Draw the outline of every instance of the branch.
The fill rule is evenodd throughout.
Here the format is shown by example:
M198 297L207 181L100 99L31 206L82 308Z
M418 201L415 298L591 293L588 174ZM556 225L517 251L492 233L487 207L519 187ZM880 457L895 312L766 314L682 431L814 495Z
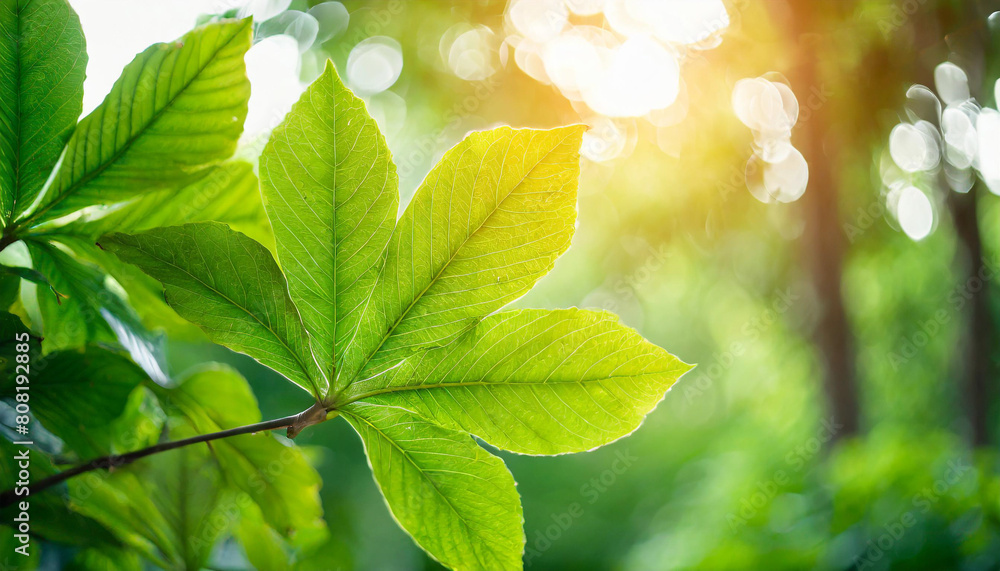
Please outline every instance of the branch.
M307 410L295 415L174 441L161 443L147 448L120 455L112 455L101 457L45 478L29 486L27 496L22 496L23 499L47 489L78 475L96 470L117 468L151 455L191 445L244 434L287 428L289 437L293 438L304 428L326 420L327 412L322 403L316 403ZM19 498L13 488L0 493L0 509L12 505Z

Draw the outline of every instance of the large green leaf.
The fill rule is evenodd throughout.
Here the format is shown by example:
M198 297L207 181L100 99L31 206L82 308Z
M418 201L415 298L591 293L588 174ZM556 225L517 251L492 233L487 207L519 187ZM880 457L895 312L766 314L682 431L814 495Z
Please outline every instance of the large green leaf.
M0 224L5 225L31 205L41 190L73 130L82 109L83 85L87 60L84 36L77 16L66 0L4 0L0 5Z
M474 133L444 155L425 180L398 223L388 245L387 259L365 320L350 353L345 357L348 379L363 369L362 377L371 375L422 348L443 345L472 327L484 316L525 294L552 267L557 257L568 248L574 230L580 142L584 127L574 126L545 131L506 128Z
M585 451L611 442L634 431L662 398L669 387L690 367L621 324L612 313L573 310L524 310L498 313L485 318L474 331L449 346L420 353L386 374L351 385L345 397L406 408L440 424L472 433L500 449L531 454L553 454Z
M205 175L204 166L231 156L243 128L250 88L246 75L243 57L251 42L251 22L227 20L197 28L173 43L153 45L141 53L127 66L102 104L80 122L69 141L59 168L39 207L30 217L35 221L50 220L92 204L122 201L143 193L170 188L180 188Z
M160 191L142 196L107 213L97 213L99 217L83 219L64 226L62 231L95 239L108 232L135 232L157 227L204 221L224 222L233 226L246 225L256 225L266 221L252 165L244 161L232 160L209 168L206 175L182 189Z
M322 511L319 499L320 477L298 447L283 444L269 432L232 437L213 443L213 449L226 480L250 496L261 509L268 524L285 536L295 530L319 525ZM210 433L256 423L261 421L258 403L245 379L234 370L219 365L197 370L182 380L177 388L166 391L167 401L183 413L199 433Z
M116 233L102 238L100 244L128 263L132 263L163 284L166 301L183 317L199 325L213 341L250 356L278 372L319 398L324 394L328 385L309 351L307 336L296 309L288 295L285 279L269 251L259 243L218 223L196 223L155 229L135 235Z
M329 61L323 75L310 87L272 135L260 159L261 189L275 234L278 258L289 283L290 293L300 311L319 365L329 376L355 333L370 297L384 249L392 230L398 207L397 175L385 141L363 103L344 86Z
M422 548L447 567L459 570L483 570L487 571L520 569L524 541L522 510L513 479L503 462L480 447L466 434L441 427L403 409L355 403L343 409L344 416L361 436L376 480L394 517Z

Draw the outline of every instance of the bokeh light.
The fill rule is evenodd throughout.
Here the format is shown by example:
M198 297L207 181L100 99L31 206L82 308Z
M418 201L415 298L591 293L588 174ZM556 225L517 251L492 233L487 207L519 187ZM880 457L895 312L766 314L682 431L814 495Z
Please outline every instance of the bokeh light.
M361 41L352 49L347 62L347 75L351 87L362 94L374 94L389 88L396 82L402 72L403 62L402 50L398 42L392 38L381 36L374 36Z

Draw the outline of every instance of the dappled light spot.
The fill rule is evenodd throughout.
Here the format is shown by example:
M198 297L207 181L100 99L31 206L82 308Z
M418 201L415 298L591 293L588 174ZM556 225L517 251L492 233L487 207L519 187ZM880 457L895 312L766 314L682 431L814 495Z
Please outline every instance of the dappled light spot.
M320 44L329 40L337 36L346 30L350 20L349 13L342 3L335 1L329 1L314 6L308 10L308 14L316 19L319 26L319 30L316 42Z
M947 162L956 168L963 169L969 168L974 162L978 152L978 137L975 125L978 118L978 108L969 109L964 105L950 106L944 111L941 122L945 145L945 154Z
M1000 112L986 108L980 116L978 124L979 146L979 169L985 183L993 194L1000 195Z
M374 36L360 42L352 49L347 62L347 74L351 87L364 94L374 94L385 90L392 86L400 76L403 65L402 51L399 43L394 39L383 36Z
M607 66L584 95L585 101L594 111L612 117L635 117L643 115L653 110L667 107L675 101L679 90L679 65L675 57L660 45L650 39L640 37L627 39L616 52Z
M319 32L319 22L311 15L297 10L289 10L262 23L257 31L259 35L265 37L280 34L286 35L296 40L299 52L305 52L314 44Z
M262 22L272 18L287 10L291 4L291 0L249 0L238 10L238 16L242 18L250 16L257 22Z
M808 182L809 172L808 165L801 153L792 147L781 161L773 162L767 162L758 154L754 154L747 163L746 174L747 185L752 195L763 203L788 203L799 199L805 192Z
M568 23L568 11L562 0L512 0L508 6L506 16L513 27L523 36L533 41L541 43L552 39L558 35Z
M945 62L937 66L934 73L935 82L935 86L942 101L947 105L959 103L966 101L971 98L969 86L968 77L964 70L954 64L949 62Z
M901 123L894 128L890 134L889 147L891 156L897 165L906 172L913 173L933 169L939 164L940 156L940 150L934 136L934 129L928 122L921 122L917 124Z
M900 226L906 235L915 241L920 241L929 235L933 227L934 219L934 212L930 201L926 194L914 186L908 186L900 191L897 198L895 212Z
M499 42L495 33L488 27L480 25L468 29L459 34L451 43L447 50L447 56L445 60L449 68L457 77L469 81L481 81L493 75L498 70L498 48Z
M268 132L278 125L302 92L303 86L299 80L299 53L297 40L287 35L275 35L257 42L247 53L245 58L248 76L252 87L243 137L246 141Z

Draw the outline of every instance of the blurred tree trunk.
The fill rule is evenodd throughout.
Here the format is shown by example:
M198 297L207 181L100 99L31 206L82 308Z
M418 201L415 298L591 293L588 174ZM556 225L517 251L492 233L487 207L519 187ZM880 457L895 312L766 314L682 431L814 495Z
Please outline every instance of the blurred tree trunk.
M977 213L978 197L987 191L982 182L978 182L967 194L949 192L948 201L960 246L964 251L964 257L959 255L965 280L960 290L965 328L960 337L958 354L962 358L961 367L964 377L963 392L971 433L971 443L976 447L988 446L991 440L989 414L994 395L991 389L993 342L998 324L991 313L989 301L990 283L987 272L988 262L982 243L982 236ZM969 72L972 95L985 105L993 99L993 84L1000 69L1000 53L995 52L1000 45L1000 36L986 26L988 16L998 7L995 0L969 0L961 4L946 5L936 14L929 12L947 25L947 42L949 49L959 57L959 64Z
M989 444L989 410L992 397L990 387L992 336L994 325L991 320L988 300L989 284L985 273L981 273L985 263L976 205L976 194L985 190L978 184L966 194L950 193L949 200L957 235L965 251L967 267L966 279L960 291L961 299L965 301L966 330L960 337L958 354L962 356L962 369L964 373L964 393L971 430L971 439L974 446L985 446Z
M859 432L860 418L856 371L856 355L842 294L843 266L847 240L840 219L838 192L840 182L838 170L840 143L832 139L830 104L826 102L812 109L808 121L799 125L798 146L810 166L809 186L801 201L805 217L802 254L820 303L818 320L812 334L823 369L823 382L830 412L839 427L834 439L851 436ZM793 45L797 46L796 72L791 79L794 90L802 96L813 90L823 90L824 81L818 66L830 60L824 52L832 46L832 40L825 32L823 23L832 24L825 16L818 13L823 2L789 1L787 6Z

